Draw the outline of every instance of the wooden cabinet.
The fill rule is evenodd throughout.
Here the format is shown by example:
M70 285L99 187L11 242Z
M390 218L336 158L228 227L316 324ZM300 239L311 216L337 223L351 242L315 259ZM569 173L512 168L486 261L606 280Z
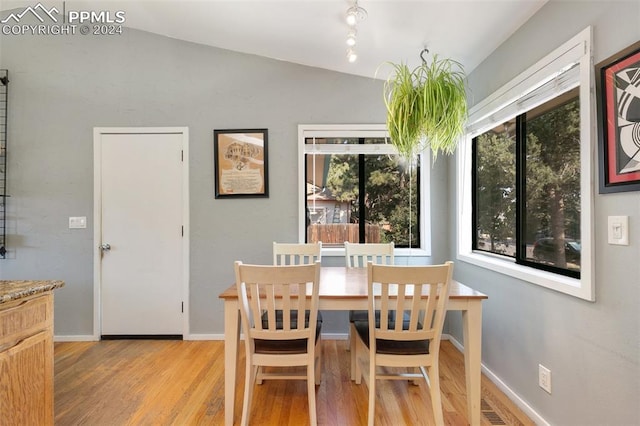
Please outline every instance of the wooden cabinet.
M53 294L50 292L0 304L0 411L1 415L0 424L9 426L18 425L53 425Z

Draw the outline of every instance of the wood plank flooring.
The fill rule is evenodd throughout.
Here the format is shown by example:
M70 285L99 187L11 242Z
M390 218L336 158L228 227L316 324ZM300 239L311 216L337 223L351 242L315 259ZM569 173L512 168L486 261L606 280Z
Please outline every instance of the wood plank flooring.
M56 426L87 425L95 426L130 425L224 425L224 343L220 341L112 340L111 341L55 343L55 422ZM324 340L322 384L317 389L318 421L320 425L366 425L368 390L365 384L357 385L349 380L349 354L346 340ZM305 381L273 381L255 387L250 423L256 425L308 425L308 407ZM376 425L432 425L433 420L426 382L416 386L403 381L377 381ZM440 362L441 386L445 421L447 425L467 425L463 356L450 342L444 341L441 346ZM534 425L531 421L483 375L482 382L482 425ZM244 376L244 346L240 345L241 357L239 367L235 415L236 423L240 422Z

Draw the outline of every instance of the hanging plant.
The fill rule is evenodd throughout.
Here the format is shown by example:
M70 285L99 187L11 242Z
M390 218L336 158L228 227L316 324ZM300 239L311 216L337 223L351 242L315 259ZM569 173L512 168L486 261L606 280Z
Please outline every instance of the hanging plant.
M430 65L423 60L423 64L412 71L404 64L391 64L395 71L384 83L384 99L387 111L387 126L392 144L396 146L402 158L411 159L419 152L430 147L435 159L440 152L451 154L455 151L459 137L463 134L467 115L467 106L465 86L465 75L461 64L450 59L439 60L435 54Z

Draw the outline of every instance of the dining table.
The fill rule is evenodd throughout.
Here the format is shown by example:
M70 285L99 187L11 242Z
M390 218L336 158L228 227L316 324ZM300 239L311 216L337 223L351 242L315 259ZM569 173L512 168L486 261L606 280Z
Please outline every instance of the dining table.
M460 311L462 315L464 356L468 422L473 426L481 424L481 344L482 322L482 303L488 296L454 280L451 283L447 311ZM367 310L368 298L367 268L321 267L319 293L319 310L328 311ZM235 283L218 296L224 301L225 374L225 425L230 426L234 423L235 400L237 380L237 370L239 355L238 351L240 336L240 316L237 290Z

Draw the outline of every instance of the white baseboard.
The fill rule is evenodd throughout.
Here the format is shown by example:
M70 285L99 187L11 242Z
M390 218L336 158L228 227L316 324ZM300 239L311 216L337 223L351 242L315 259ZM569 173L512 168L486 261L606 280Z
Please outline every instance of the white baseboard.
M183 338L184 340L195 341L203 341L207 340L218 341L224 340L224 334L195 334L191 333L193 334L184 335Z
M70 342L93 341L97 341L101 340L100 336L86 335L54 335L54 342ZM224 334L192 334L183 336L183 340L224 340Z
M492 381L506 396L531 419L535 422L536 425L550 426L550 424L541 416L523 399L510 388L495 374L483 364L481 366L482 371L488 379ZM449 340L460 352L464 352L464 346L452 336L443 334L442 337L443 340Z
M92 335L54 335L54 342L73 342L92 341L96 341L100 340L98 336L98 338Z
M327 340L347 340L348 338L348 334L346 333L321 333L321 335L322 339Z

